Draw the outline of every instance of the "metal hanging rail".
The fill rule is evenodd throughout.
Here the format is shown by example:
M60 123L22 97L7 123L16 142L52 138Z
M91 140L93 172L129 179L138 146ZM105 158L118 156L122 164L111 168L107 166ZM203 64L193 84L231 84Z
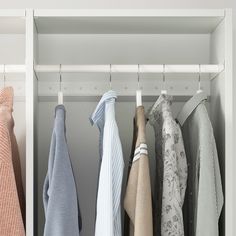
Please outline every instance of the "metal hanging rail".
M0 64L0 73L4 74L5 73L25 73L26 71L26 69L25 65L14 65Z
M61 73L111 73L139 73L155 73L208 73L217 74L221 73L224 69L224 64L202 64L172 65L168 64L162 65L161 64L157 65L112 65L109 64L105 65L62 65L60 70L60 64L56 65L36 65L34 69L36 73L59 73L61 70ZM25 73L26 69L26 65L14 65L0 64L0 74L7 73Z
M207 64L201 65L197 64L191 65L168 65L170 64L162 65L112 65L108 64L109 65L53 65L35 65L35 72L40 73L51 73L49 72L59 73L59 71L66 73L77 73L81 72L85 73L89 72L96 73L110 73L108 72L117 73L137 73L139 69L139 73L196 73L217 73L215 74L221 73L224 69L224 64Z

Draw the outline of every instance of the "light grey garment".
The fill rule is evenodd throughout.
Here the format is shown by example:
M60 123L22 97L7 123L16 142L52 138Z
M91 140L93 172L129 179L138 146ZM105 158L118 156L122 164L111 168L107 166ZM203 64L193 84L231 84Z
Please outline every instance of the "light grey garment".
M193 96L184 106L177 118L182 127L182 131L184 142L188 165L188 178L185 201L183 209L184 217L185 235L190 236L219 236L218 227L218 222L221 212L223 204L223 196L220 172L217 151L212 127L204 101L208 98L204 91Z
M68 149L65 132L65 109L63 105L58 105L55 110L55 118L54 125L51 142L48 165L48 170L44 184L43 191L43 200L46 220L45 225L44 232L44 236L79 236L79 229L81 226L81 220L78 201L77 196L76 186L74 178L71 164L69 156Z

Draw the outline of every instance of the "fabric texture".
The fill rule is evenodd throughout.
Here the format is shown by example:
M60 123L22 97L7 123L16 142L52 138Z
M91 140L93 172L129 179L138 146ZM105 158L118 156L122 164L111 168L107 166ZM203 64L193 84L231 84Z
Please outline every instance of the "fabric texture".
M192 236L219 236L218 226L218 222L221 212L223 204L223 196L220 172L218 160L218 156L214 136L213 130L204 101L207 99L207 95L203 92L193 96L184 106L177 118L181 123L188 165L188 180L185 200L183 210L184 208L185 235Z
M161 209L161 216L159 212L154 212L155 216L154 220L156 224L156 228L155 235L167 236L171 235L180 236L184 236L184 230L182 208L184 202L186 186L187 186L187 163L183 141L181 130L179 126L173 118L171 110L171 103L172 97L167 95L161 95L150 110L148 115L150 124L154 127L155 135L156 136L157 166L156 185L154 203L154 210L157 211Z
M136 138L136 148L133 154L132 165L129 174L125 196L124 201L124 207L130 219L129 229L125 233L125 235L136 236L153 236L152 206L151 191L150 174L148 154L146 142L146 133L145 135L146 126L144 110L144 106L139 106L136 111L136 124L137 128L134 129L138 132L133 134Z
M122 149L119 133L115 117L115 100L117 97L115 91L110 90L103 95L94 112L90 118L91 123L97 125L100 131L99 146L100 159L101 161L98 185L96 209L95 236L122 236L121 213L121 197L123 174L124 165Z
M137 127L136 122L137 116L136 118L137 113L136 111L136 114L133 120L133 134L131 150L129 158L129 164L127 174L127 179L126 186L127 186L129 178L130 170L131 170L134 156L135 149L137 138ZM128 236L130 233L130 219L126 211L124 213L124 236Z
M25 219L25 199L23 189L21 171L19 155L18 148L16 140L14 133L14 121L12 116L13 106L13 90L10 86L0 90L0 177L1 181L0 188L0 235L5 236L21 236L25 235L24 223Z
M63 105L58 105L55 110L55 119L51 142L48 165L48 169L43 188L43 199L45 214L45 219L44 236L63 236L67 235L74 236L79 236L79 232L82 226L81 218L76 187L75 181L72 168L66 139L65 116L65 109Z

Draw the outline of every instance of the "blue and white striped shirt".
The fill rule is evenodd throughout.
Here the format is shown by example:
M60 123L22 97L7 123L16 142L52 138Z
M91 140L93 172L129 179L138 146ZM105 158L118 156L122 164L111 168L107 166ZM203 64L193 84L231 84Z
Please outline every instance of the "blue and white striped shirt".
M90 119L92 124L97 124L100 132L100 138L99 147L101 162L98 186L97 198L95 232L95 236L122 236L121 217L121 197L123 174L124 165L122 149L117 124L115 118L115 100L117 96L115 91L110 90L103 95L100 101Z

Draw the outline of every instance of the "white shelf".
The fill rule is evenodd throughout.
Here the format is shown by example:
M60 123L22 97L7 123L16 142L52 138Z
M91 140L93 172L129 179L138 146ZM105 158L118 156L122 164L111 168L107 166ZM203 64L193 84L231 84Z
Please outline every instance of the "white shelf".
M34 17L47 17L51 18L56 17L98 17L104 16L105 17L162 17L224 17L225 13L224 9L95 9L40 9L34 9Z
M211 33L224 18L224 10L202 10L197 10L121 10L35 10L34 14L36 18L35 20L37 27L38 33L47 34L71 34L75 33L80 34L161 34L171 34L194 33L198 34L207 33Z

